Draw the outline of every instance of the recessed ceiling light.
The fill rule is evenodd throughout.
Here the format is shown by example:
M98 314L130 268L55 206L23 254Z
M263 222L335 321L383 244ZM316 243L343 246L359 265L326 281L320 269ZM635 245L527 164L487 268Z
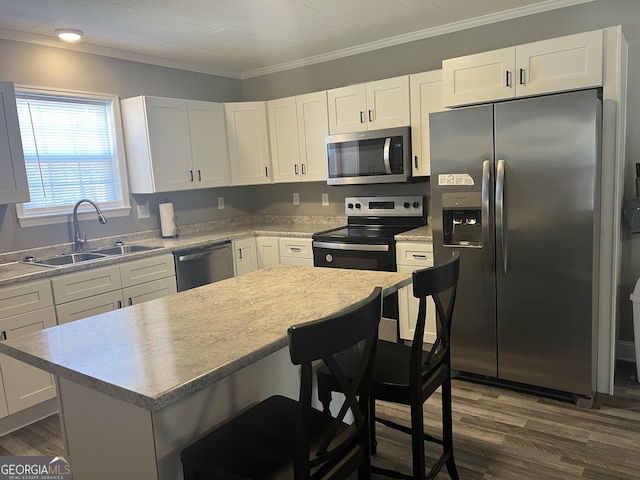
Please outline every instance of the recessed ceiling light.
M74 29L58 29L54 31L58 37L63 40L69 42L75 42L80 40L83 35L82 31Z

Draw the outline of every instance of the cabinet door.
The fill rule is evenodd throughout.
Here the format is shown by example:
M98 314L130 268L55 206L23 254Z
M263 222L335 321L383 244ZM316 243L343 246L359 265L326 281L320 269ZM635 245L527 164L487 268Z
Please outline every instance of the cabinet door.
M366 88L365 83L328 90L327 90L329 122L329 130L330 134L348 133L367 130L366 115Z
M135 305L159 298L174 294L177 292L176 282L174 277L169 277L129 287L122 290L122 294L124 301L124 307L128 306Z
M225 104L230 161L233 185L247 185L271 183L269 143L265 102L239 102Z
M366 117L368 130L390 128L410 125L409 76L403 76L372 82L366 84L367 108Z
M187 107L186 100L154 97L144 97L149 143L150 159L151 159L155 192L160 192L193 189L192 173L193 167Z
M300 154L298 140L298 127L296 103L295 97L288 97L267 102L269 133L274 182L295 182L300 181L301 175Z
M486 102L495 100L513 98L515 94L514 77L515 47L508 48L445 60L442 62L443 70L443 83L444 105L447 107Z
M517 96L521 96L592 87L603 85L603 35L602 30L584 33L527 44L516 47Z
M191 147L193 164L193 175L196 188L206 188L232 185L226 132L226 122L224 108L224 104L220 103L188 100L187 104Z
M28 202L30 198L26 174L25 162L19 126L14 88L12 82L0 82L0 200L0 204Z
M327 181L327 158L325 138L329 134L327 96L326 91L296 96L299 154L301 166L301 181Z
M278 241L278 237L256 237L257 255L257 265L258 269L267 268L280 264L280 258Z
M7 404L9 414L13 414L19 411L55 397L56 391L53 376L44 371L7 356L0 354L0 366L2 373ZM47 308L17 315L1 320L0 325L4 339L12 339L56 325L55 311L52 306Z
M413 157L412 162L413 177L430 176L430 151L429 118L430 113L444 110L442 88L442 70L426 72L410 76L411 114L411 136Z
M234 266L235 276L237 276L257 270L256 241L254 237L235 240L233 240L234 258Z
M118 309L124 307L123 298L121 290L96 295L86 298L70 302L56 306L57 321L59 325Z

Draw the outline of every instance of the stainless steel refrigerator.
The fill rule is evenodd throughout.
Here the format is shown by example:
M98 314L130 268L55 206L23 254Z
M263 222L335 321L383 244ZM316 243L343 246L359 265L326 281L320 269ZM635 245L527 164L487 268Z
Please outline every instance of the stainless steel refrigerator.
M594 389L597 242L599 225L598 193L599 185L600 102L597 89L580 91L451 110L430 115L431 161L431 207L435 262L444 261L454 250L461 254L461 271L452 328L451 348L453 368L472 374L590 397Z

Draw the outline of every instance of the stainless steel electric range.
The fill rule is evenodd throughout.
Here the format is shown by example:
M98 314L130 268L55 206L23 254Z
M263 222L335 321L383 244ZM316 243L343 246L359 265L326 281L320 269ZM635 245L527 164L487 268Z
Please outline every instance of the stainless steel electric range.
M416 228L426 225L426 212L424 196L376 196L374 197L345 197L345 213L347 217L347 225L314 234L312 238L314 266L353 269L389 271L397 271L396 260L395 235ZM385 298L383 309L383 317L398 320L397 294Z

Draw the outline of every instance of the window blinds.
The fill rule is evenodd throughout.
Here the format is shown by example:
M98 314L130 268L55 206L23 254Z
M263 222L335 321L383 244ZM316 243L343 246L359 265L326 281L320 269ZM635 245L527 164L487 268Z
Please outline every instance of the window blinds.
M48 211L66 209L82 198L89 198L103 206L119 205L121 197L118 164L112 132L111 109L110 102L74 98L54 97L40 95L18 94L17 103L31 202L23 204L25 214L39 214Z

